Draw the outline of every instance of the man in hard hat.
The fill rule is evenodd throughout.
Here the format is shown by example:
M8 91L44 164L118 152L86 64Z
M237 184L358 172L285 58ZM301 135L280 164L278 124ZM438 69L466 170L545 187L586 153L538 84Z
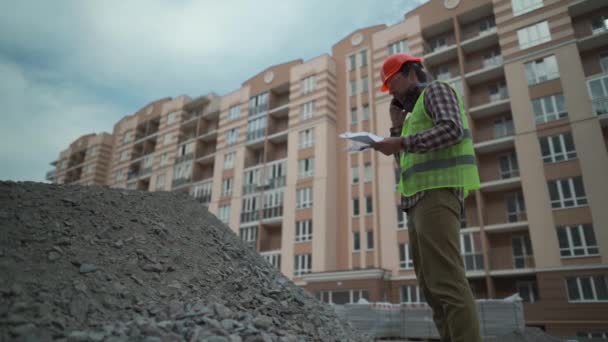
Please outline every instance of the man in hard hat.
M402 209L408 213L409 240L417 279L433 312L433 317L442 341L474 342L481 341L478 317L475 302L466 277L464 265L460 252L460 221L464 200L471 190L479 189L480 182L472 140L462 100L456 90L445 82L427 82L421 59L407 54L393 54L386 59L381 70L382 91L388 91L392 97L390 112L392 123L391 136L371 146L386 155L395 154L401 168L399 187Z

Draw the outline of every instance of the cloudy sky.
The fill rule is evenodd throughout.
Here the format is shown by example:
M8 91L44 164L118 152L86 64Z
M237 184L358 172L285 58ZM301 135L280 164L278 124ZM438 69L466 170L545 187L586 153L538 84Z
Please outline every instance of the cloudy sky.
M306 60L329 52L333 44L358 28L379 24L392 24L401 20L404 14L426 0L282 0L198 0L96 0L64 0L46 1L20 0L0 2L0 101L1 111L0 180L23 180L42 181L51 161L57 158L59 152L81 135L93 132L111 132L114 123L124 116L132 113L151 101L162 97L186 94L194 97L213 91L222 95L238 88L243 81L269 66L298 58Z

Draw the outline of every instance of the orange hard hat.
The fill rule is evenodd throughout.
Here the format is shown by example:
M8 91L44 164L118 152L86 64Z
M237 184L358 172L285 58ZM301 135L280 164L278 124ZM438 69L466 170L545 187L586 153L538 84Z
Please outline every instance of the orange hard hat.
M381 72L382 83L382 92L386 92L390 90L387 83L389 79L399 71L405 63L413 62L420 63L422 62L422 59L413 56L408 54L402 53L398 53L390 56L384 61Z

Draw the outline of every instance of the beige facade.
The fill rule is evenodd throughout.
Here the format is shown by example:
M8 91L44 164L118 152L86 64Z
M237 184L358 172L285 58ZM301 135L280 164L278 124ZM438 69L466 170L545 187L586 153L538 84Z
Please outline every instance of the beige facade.
M392 26L379 25L356 30L333 46L331 54L272 66L245 81L239 88L223 96L211 94L194 99L185 96L155 101L117 123L112 134L90 135L80 138L54 162L56 172L48 177L60 183L98 184L152 191L165 190L186 191L206 206L283 273L327 302L340 303L365 299L423 305L409 255L407 217L399 212L395 160L372 151L348 154L346 142L336 136L345 131L369 131L387 136L391 124L388 114L390 98L380 91L380 68L385 58L399 51L421 56L430 76L453 84L463 96L474 138L482 187L466 199L462 225L461 248L471 286L477 298L502 298L518 292L525 300L526 322L560 336L573 336L579 333L608 332L608 211L604 210L608 199L608 38L608 5L601 1L515 0L433 0L404 15L404 20ZM88 162L96 163L94 177L77 171ZM93 157L83 151L98 145L100 153Z

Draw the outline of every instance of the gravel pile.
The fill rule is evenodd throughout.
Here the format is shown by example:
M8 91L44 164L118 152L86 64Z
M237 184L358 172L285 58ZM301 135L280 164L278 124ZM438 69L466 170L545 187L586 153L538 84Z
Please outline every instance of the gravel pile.
M171 192L148 193L93 186L85 187L31 183L0 182L0 341L64 340L70 341L364 341L369 339L355 331L349 324L338 318L332 308L321 303L282 275L197 202L183 193Z

